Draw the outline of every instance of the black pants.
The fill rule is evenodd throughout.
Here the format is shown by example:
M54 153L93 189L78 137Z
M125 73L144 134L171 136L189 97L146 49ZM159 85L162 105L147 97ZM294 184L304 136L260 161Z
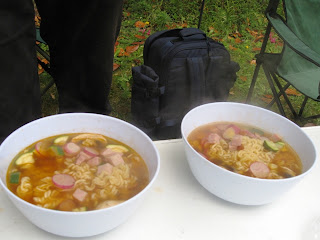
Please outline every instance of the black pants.
M52 73L59 93L59 112L92 112L106 114L110 113L111 109L108 99L112 78L112 70L114 43L120 28L123 0L93 0L87 1L63 0L40 0L36 2L42 20L41 25L41 36L49 45ZM39 83L38 79L35 46L35 35L34 12L32 0L12 0L0 2L0 79L1 83L0 90L0 142L11 132L22 125L41 116Z

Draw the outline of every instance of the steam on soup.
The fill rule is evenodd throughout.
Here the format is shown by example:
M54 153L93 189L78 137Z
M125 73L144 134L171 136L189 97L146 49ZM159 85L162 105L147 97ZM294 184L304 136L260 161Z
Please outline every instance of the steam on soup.
M46 208L65 211L85 211L106 208L120 203L132 197L145 188L149 181L149 175L147 167L141 156L130 147L120 142L108 137L99 134L83 133L68 134L46 138L31 145L22 151L14 158L9 167L7 173L7 185L10 190L19 197L33 204Z
M211 162L226 169L243 175L260 178L273 179L289 178L301 174L302 170L302 164L298 155L289 144L284 141L279 135L269 133L251 126L234 123L224 122L212 123L201 126L192 131L188 137L188 141L194 149Z

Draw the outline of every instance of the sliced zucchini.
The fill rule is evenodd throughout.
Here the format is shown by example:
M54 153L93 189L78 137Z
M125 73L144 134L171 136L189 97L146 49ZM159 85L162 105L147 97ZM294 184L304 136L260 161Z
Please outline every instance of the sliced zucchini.
M33 157L33 152L28 152L30 153L26 153L20 156L15 162L15 164L19 166L20 165L29 164L33 164L35 161Z
M83 206L85 207L75 208L71 211L76 212L82 212L87 211L87 207Z
M12 172L10 175L9 182L13 184L18 184L20 181L20 177L21 173L17 171L16 172Z
M64 145L68 140L69 136L61 136L59 137L54 140L54 144L60 145Z
M56 146L54 145L50 147L50 149L54 154L56 156L63 156L64 154L64 153L63 149L59 146Z
M279 150L285 146L285 143L280 141L278 142L276 142L275 145L277 146Z
M275 143L269 140L265 140L263 144L266 149L272 151L277 152L279 149Z
M129 151L130 150L122 145L118 145L110 144L111 145L107 145L106 148L109 148L116 152L120 152L124 153Z
M251 133L255 134L256 133L262 136L264 135L264 131L260 130L262 129L253 128L249 130Z

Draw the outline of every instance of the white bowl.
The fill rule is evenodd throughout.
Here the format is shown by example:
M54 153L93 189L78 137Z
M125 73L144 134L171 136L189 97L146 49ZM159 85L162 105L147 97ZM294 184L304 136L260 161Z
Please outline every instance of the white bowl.
M294 123L278 114L265 109L250 105L238 103L224 102L219 102L202 105L195 108L188 112L183 119L181 129L187 160L191 170L194 176L203 187L213 194L227 201L238 204L247 205L260 205L272 202L295 185L299 181L305 177L311 170L317 161L317 154L312 140L303 132L301 128ZM187 138L191 131L200 126L208 123L221 121L234 122L255 126L272 133L277 133L284 138L285 141L292 146L301 158L303 166L303 173L295 177L284 179L259 179L238 174L227 170L212 163L196 152L188 142Z
M91 236L106 232L118 226L126 221L136 210L142 202L145 196L150 189L158 174L160 166L160 159L158 151L150 138L137 128L130 124L118 119L98 114L82 113L70 113L68 114L60 114L44 118L28 123L15 131L7 137L0 147L0 183L8 196L14 204L22 213L22 214L34 224L45 231L58 235L70 237L84 237ZM6 172L8 167L14 156L27 146L39 140L47 137L64 133L76 133L78 132L85 132L98 133L118 140L128 145L138 152L145 161L149 170L150 180L149 184L139 193L130 199L118 205L106 209L83 212L67 212L45 209L26 202L15 195L6 187Z

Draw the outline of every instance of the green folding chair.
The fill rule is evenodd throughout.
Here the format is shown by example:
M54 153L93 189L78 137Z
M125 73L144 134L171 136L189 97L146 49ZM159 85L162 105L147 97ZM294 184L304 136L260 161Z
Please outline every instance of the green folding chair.
M270 108L275 102L282 116L287 117L279 97L283 96L295 120L305 120L319 118L320 114L311 116L302 116L308 99L320 102L319 90L320 76L320 12L320 0L282 0L285 18L281 17L277 12L280 0L270 0L269 4L266 11L266 16L268 23L260 53L256 55L256 60L257 64L253 76L246 102L250 103L252 95L260 67L262 66L273 95L273 100L265 107ZM284 46L281 53L266 53L266 48L271 30L272 28L284 42ZM305 96L305 97L299 109L294 109L285 91L290 86L294 87L298 91ZM281 84L278 78L279 77L285 80L285 84Z

